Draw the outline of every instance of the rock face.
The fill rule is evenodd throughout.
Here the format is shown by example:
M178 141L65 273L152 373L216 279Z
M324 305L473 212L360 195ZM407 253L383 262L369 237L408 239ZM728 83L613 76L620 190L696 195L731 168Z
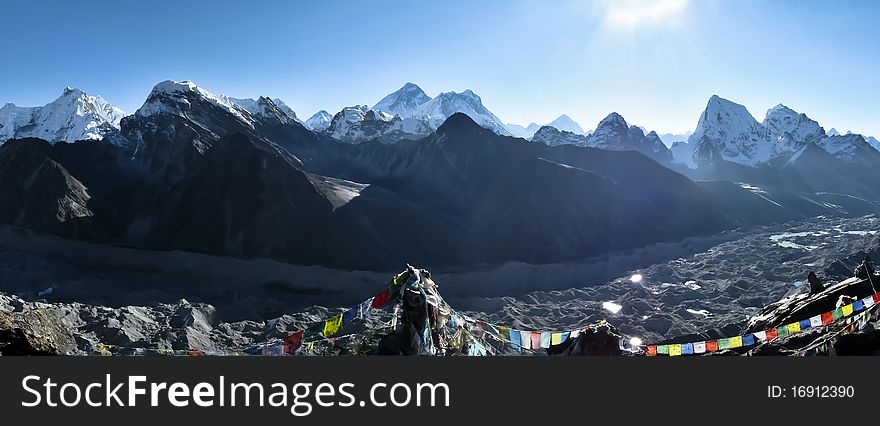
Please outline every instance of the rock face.
M5 356L40 355L62 355L70 353L75 350L76 344L73 334L55 315L52 311L44 308L40 308L23 312L13 312L0 309L0 355Z
M580 146L582 147L586 146L587 141L587 137L582 135L577 134L568 131L560 130L552 126L546 125L548 126L543 126L535 132L531 139L534 142L539 142L549 146L568 145Z
M93 213L88 206L91 196L86 187L58 162L47 155L53 149L44 141L33 139L29 140L13 140L0 149L0 218L8 223L24 227L38 229L70 237L88 238L91 218Z

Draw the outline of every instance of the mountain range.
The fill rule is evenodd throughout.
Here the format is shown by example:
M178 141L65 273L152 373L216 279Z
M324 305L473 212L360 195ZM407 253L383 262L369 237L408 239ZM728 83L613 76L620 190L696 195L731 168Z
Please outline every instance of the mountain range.
M870 183L876 181L880 155L862 135L829 135L814 121L781 105L770 110L760 124L743 107L713 95L690 140L668 149L657 134L627 123L618 113L611 113L586 135L542 125L530 140L513 137L472 91L442 93L433 99L411 83L373 105L350 106L331 117L323 111L303 122L278 98L239 99L215 94L191 82L164 81L156 85L136 112L126 117L99 98L70 89L48 106L26 109L27 119L20 119L19 107L4 107L4 134L12 137L0 146L0 222L79 240L160 250L180 250L239 257L265 257L292 263L347 269L393 269L404 263L444 266L517 261L531 263L560 262L740 227L821 215L850 216L877 212L880 191Z
M507 124L506 127L509 133L515 136L527 139L531 139L538 130L542 127L549 126L561 131L569 132L578 135L585 135L584 131L578 123L565 114L563 114L551 122L544 125L539 125L535 123L531 123L527 126L522 126L514 124Z

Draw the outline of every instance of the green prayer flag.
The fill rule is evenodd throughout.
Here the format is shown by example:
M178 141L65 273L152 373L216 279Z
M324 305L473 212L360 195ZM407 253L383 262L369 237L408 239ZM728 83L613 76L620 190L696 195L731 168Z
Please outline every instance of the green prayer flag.
M324 323L315 323L308 326L304 331L304 339L308 339L314 337L318 335L322 332L324 327Z
M777 327L778 338L788 337L791 334L789 328L786 326L779 326L781 327Z

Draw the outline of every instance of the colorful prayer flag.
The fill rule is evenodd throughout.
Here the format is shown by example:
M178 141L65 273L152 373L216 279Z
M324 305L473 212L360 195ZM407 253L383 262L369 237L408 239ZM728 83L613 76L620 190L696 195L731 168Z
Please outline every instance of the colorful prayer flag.
M777 327L776 332L777 330L777 337L780 338L788 337L791 334L788 325L784 325L784 326Z
M535 350L539 349L541 346L541 333L537 332L531 332L531 347L534 351Z
M504 341L508 341L510 338L510 327L500 326L498 328L498 335L500 339Z
M849 305L846 305L841 308L844 316L849 316L853 314L853 305L851 304L847 304Z
M570 334L570 338L575 339L579 336L580 332L580 330L572 330Z
M373 297L372 304L372 308L380 308L387 304L391 299L391 294L390 289L386 288L386 289Z
M340 313L325 322L323 330L324 337L329 337L337 334L342 325L342 314Z
M356 308L351 308L345 311L342 315L342 325L345 325L350 323L357 317L358 311L358 307L354 307Z
M669 356L678 356L682 355L682 349L680 344L671 344L673 345L669 345L669 350L668 348Z
M812 324L810 319L804 319L805 320L801 320L799 323L800 330L804 330L809 329L812 327Z
M845 316L844 315L842 308L836 308L832 313L833 320L837 320Z
M876 292L873 296L874 303L876 304L880 304L880 292Z
M669 345L661 345L657 346L657 353L660 354L669 354Z
M810 318L809 321L810 322L810 326L814 328L816 327L820 327L824 324L823 323L821 315L817 315L815 316Z
M868 296L863 299L862 300L865 309L871 308L875 304L874 300L872 296Z
M864 309L864 305L862 301L860 300L853 302L853 311L855 312L859 312L863 310Z
M560 337L561 341L560 343L563 343L568 340L570 333L568 332L562 332Z
M754 335L755 334L750 333L742 336L742 345L745 346L751 346L755 344L756 343L756 339Z
M519 330L514 329L510 329L509 332L509 342L513 345L517 347L520 347L522 342L521 341L521 335Z
M558 333L552 333L551 336L551 344L555 346L556 345L560 345L563 341L563 333L562 333L556 332Z
M549 332L541 332L540 335L540 347L546 349L550 347L551 346L552 338L552 334Z
M298 331L286 337L283 341L284 349L285 354L293 355L300 346L301 346L304 335L304 331Z
M730 347L733 348L738 348L743 346L743 341L742 336L736 336L730 338Z
M774 328L772 328L765 331L766 339L767 341L771 341L777 338L778 338L778 329Z
M789 334L793 334L797 333L801 330L799 321L795 323L793 323L786 325L787 330Z
M761 331L759 332L754 333L752 334L756 337L755 338L761 341L767 341L768 339L766 331Z
M684 343L686 344L681 344L681 353L684 355L690 355L694 354L694 344L692 343Z
M823 325L829 325L833 322L835 318L834 317L833 312L827 312L822 314L821 313L821 317Z
M527 331L520 331L521 344L522 348L527 349L531 349L531 332Z
M358 318L365 319L371 313L372 309L372 305L374 298L370 296L370 298L361 303L358 308Z
M716 352L719 350L719 346L718 341L714 340L710 341L706 341L706 350L709 352Z
M729 349L731 346L731 342L729 338L718 339L718 349L721 350Z
M318 335L322 332L324 327L324 323L319 322L312 324L304 330L304 340Z
M705 353L707 349L705 340L700 342L697 342L693 343L693 349L695 354L700 354Z
M656 356L657 354L657 346L653 345L647 347L647 355L650 356Z

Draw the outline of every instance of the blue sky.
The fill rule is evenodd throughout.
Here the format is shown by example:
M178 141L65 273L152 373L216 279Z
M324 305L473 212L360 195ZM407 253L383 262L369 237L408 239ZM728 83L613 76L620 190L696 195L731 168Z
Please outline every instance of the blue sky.
M237 97L269 96L282 98L303 118L322 108L333 113L350 104L372 104L407 81L418 83L431 97L442 91L472 89L482 97L485 105L508 123L547 122L566 112L588 130L612 110L620 113L630 122L663 132L691 131L712 93L743 104L761 121L766 110L780 102L807 114L825 126L880 136L880 31L880 1L747 0L567 1L540 0L512 1L264 1L260 2L192 1L36 1L4 3L4 64L0 69L0 101L32 106L52 101L68 84L102 96L131 114L156 82L167 79L192 80L211 91Z

